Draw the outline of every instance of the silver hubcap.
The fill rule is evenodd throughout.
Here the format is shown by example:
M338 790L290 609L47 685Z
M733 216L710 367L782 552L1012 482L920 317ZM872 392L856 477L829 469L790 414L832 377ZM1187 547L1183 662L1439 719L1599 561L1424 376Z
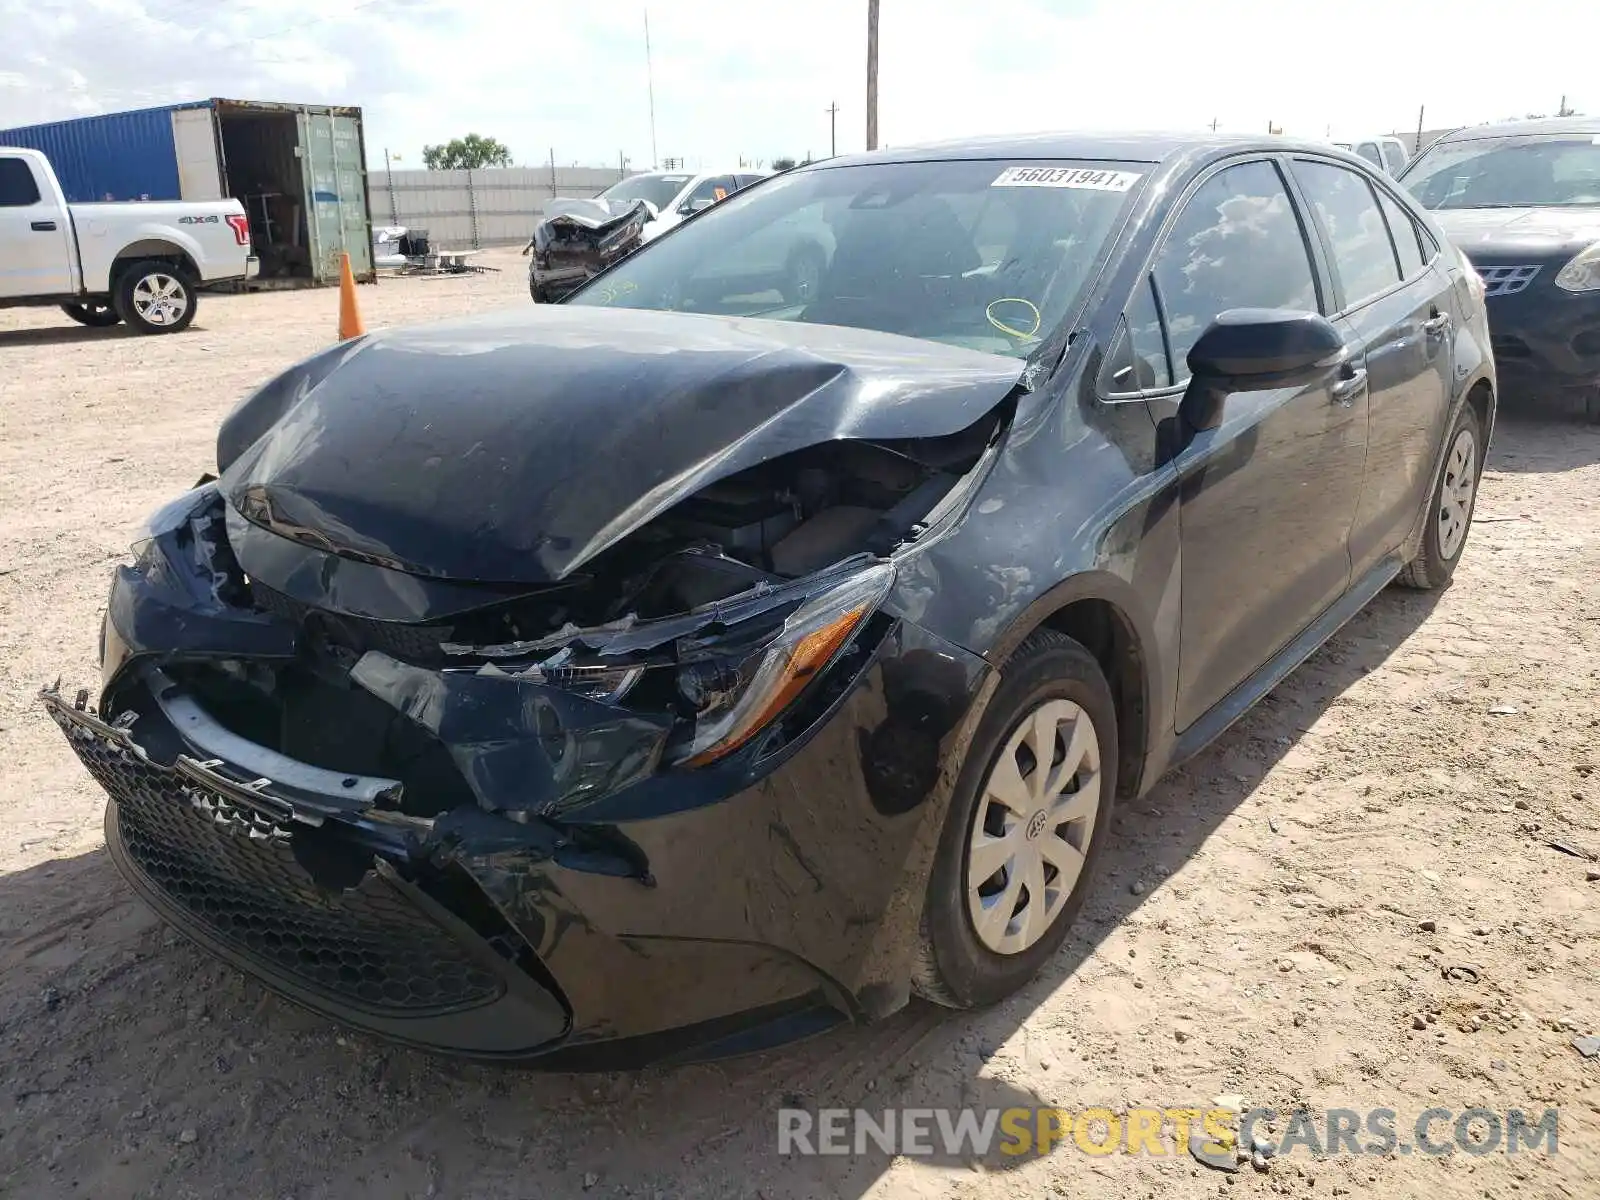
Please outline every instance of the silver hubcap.
M1036 944L1049 929L1080 878L1101 801L1101 774L1097 735L1089 715L1072 701L1052 700L1025 716L1013 731L984 784L970 836L967 881L969 911L975 932L986 947L1000 954L1017 954Z
M165 274L155 273L144 276L134 287L132 296L134 308L140 317L151 325L168 325L177 322L187 310L189 303L186 290L177 278Z
M1461 429L1452 445L1447 460L1440 495L1438 517L1438 542L1441 558L1448 560L1454 558L1464 542L1471 518L1476 480L1476 451L1474 434L1468 429Z

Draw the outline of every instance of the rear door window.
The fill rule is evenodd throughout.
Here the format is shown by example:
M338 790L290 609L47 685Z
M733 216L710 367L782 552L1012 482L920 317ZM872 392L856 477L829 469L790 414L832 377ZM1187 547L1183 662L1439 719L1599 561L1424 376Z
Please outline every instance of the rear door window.
M1224 169L1206 181L1186 203L1155 262L1153 273L1167 319L1173 373L1187 379L1186 355L1207 326L1219 313L1242 306L1319 311L1318 292L1309 249L1297 212L1276 167L1268 161L1255 161Z
M1399 267L1380 207L1367 180L1355 171L1329 163L1298 160L1293 169L1328 238L1337 274L1343 287L1343 309L1352 308L1400 282Z
M40 202L41 195L28 162L20 157L0 157L0 207L27 207Z
M1382 144L1383 164L1390 174L1397 175L1403 170L1406 164L1406 155L1401 146L1395 141L1387 141Z
M1420 274L1425 263L1416 223L1400 204L1379 188L1378 195L1399 259L1402 278L1409 280Z

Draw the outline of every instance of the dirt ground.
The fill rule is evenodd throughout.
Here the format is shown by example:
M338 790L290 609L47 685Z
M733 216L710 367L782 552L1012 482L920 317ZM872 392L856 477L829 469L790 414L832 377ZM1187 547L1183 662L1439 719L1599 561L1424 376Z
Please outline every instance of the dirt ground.
M212 466L215 425L245 391L334 336L335 293L207 298L190 333L157 339L77 328L52 311L0 312L0 834L0 1194L28 1197L525 1197L576 1196L813 1198L1309 1196L1600 1197L1600 1061L1580 1058L1572 1033L1600 1034L1600 883L1585 878L1597 865L1550 847L1552 838L1600 851L1600 429L1505 419L1496 434L1472 537L1454 586L1437 596L1387 592L1203 757L1124 812L1085 923L1041 980L1002 1008L971 1017L915 1005L891 1021L725 1065L627 1075L561 1076L462 1066L391 1048L294 1009L180 941L129 893L103 852L100 794L33 699L41 683L94 684L94 641L110 573L145 514ZM1228 1177L1180 1157L1088 1156L1070 1145L1043 1159L779 1158L776 1108L1031 1104L1205 1107L1220 1093L1278 1108L1394 1108L1402 1136L1425 1108L1559 1109L1559 1153L1291 1157ZM359 292L369 327L527 303L522 258L488 255L504 272L460 279L387 281ZM1446 980L1442 966L1476 964L1478 982Z

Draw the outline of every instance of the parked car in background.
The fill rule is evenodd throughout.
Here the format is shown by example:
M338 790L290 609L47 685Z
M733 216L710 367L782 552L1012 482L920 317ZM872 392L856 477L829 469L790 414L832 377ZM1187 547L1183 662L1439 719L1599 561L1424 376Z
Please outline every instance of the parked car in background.
M1494 351L1504 383L1513 399L1550 401L1600 422L1600 118L1576 117L1469 127L1440 138L1410 166L1401 179L1474 265L1486 288Z
M766 176L762 173L742 170L737 172L649 172L627 177L591 199L553 199L545 205L544 215L523 253L530 255L529 289L535 302L553 302L565 296L581 283L687 218Z
M1461 560L1495 411L1495 374L1477 281L1423 210L1359 158L1295 140L1061 135L959 142L828 160L738 193L612 266L561 303L379 332L333 346L265 383L222 423L215 478L157 512L107 601L98 702L47 691L42 702L108 796L108 852L134 888L189 937L303 1004L380 1035L464 1055L606 1068L745 1053L843 1021L881 1019L919 993L957 1009L992 1004L1024 985L1060 947L1088 892L1113 814L1219 735L1391 582L1439 589ZM834 253L804 294L752 290L750 263L782 261L773 240L807 244L821 223Z
M1351 151L1386 173L1397 176L1408 164L1408 153L1400 137L1384 136L1366 138L1353 142L1334 142L1339 148Z
M47 158L36 150L0 147L0 307L58 306L72 319L88 326L110 326L122 321L138 333L172 333L186 328L194 319L200 287L253 277L259 265L251 253L249 225L238 200L195 202L132 202L68 205Z

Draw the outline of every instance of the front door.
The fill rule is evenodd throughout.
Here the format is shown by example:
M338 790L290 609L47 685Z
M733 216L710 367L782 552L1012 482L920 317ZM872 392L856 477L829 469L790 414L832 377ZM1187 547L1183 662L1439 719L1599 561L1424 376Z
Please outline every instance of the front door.
M1179 454L1181 549L1181 640L1176 715L1179 732L1194 722L1279 651L1347 589L1351 577L1348 538L1360 490L1367 424L1367 397L1353 368L1350 375L1312 386L1235 394L1227 398L1220 427L1199 433ZM1219 312L1249 307L1326 311L1307 227L1274 160L1262 159L1226 166L1206 179L1186 202L1155 261L1152 273L1161 307L1174 377L1183 382L1187 352ZM1176 415L1175 398L1150 401L1158 420Z
M0 156L0 300L39 296L67 296L76 291L73 266L74 247L70 216L65 207L53 199L54 192L37 180L30 160L19 156Z
M1350 337L1363 355L1369 393L1369 439L1362 491L1351 535L1352 569L1358 577L1396 549L1412 530L1431 483L1436 450L1444 431L1451 385L1451 282L1442 267L1424 259L1422 235L1404 208L1381 184L1343 166L1318 160L1296 160L1291 167L1329 250L1338 303ZM1428 259L1437 257L1428 243Z

